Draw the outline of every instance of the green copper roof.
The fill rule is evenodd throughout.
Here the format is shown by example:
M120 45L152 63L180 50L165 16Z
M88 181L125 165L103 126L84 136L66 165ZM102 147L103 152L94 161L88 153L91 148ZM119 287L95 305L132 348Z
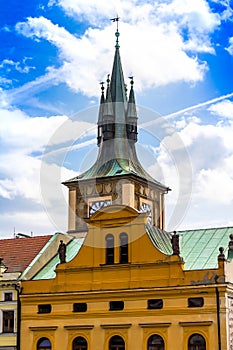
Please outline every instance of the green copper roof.
M223 247L226 258L230 261L233 257L232 252L228 251L229 238L230 234L233 234L233 227L226 227L224 228L215 228L191 230L182 231L178 231L180 248L180 256L182 257L185 264L184 266L185 270L208 269L217 268L218 264L219 247ZM172 255L172 249L171 240L172 234L157 228L148 224L146 226L146 230L153 244L162 252L169 255Z
M75 182L79 180L83 180L96 179L100 178L116 176L131 175L135 175L154 183L164 188L166 188L162 184L155 180L137 163L132 160L128 159L112 159L102 164L97 160L93 166L88 170L82 174L67 181L64 183L70 183Z
M34 277L33 276L33 280L50 279L55 277L56 276L55 271L56 266L60 263L59 256L57 253ZM66 246L66 261L68 262L72 260L77 254L81 247L84 240L84 238L75 238L69 242Z
M226 227L224 228L215 228L191 230L182 231L178 231L180 246L180 254L185 264L184 266L185 270L201 270L217 268L218 264L219 247L224 247L224 252L227 259L228 256L228 261L232 259L232 251L228 251L229 237L233 232L233 227ZM167 255L172 255L172 251L171 238L173 233L167 232L151 225L147 224L145 228L148 235L155 247L163 253ZM58 263L59 265L59 257L57 253L34 277L33 280L50 279L55 277L55 270ZM66 259L67 262L71 261L78 253L83 243L84 238L75 238L67 244Z
M177 232L180 237L180 251L185 263L185 269L189 270L200 269L204 269L217 268L218 264L219 247L223 246L226 257L227 257L228 246L229 242L229 235L233 233L233 227L226 227L224 228L214 228L193 230L181 231Z
M31 262L29 265L23 272L19 278L21 280L23 280L25 275L27 274L27 273L35 263L35 262L39 260L40 258L48 248L51 244L56 238L56 237L61 234L58 232L56 232L49 240L44 246L42 249Z
M163 230L162 230L157 227L147 224L145 227L148 235L154 245L158 250L167 255L172 255L172 249L171 240L172 234Z

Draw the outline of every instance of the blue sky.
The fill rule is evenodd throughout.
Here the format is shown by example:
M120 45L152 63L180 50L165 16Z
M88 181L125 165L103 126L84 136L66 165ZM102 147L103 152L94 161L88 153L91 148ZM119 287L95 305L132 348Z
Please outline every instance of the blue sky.
M119 14L120 48L125 81L130 74L134 77L140 129L138 151L141 162L152 175L172 189L166 197L167 230L226 226L233 225L233 24L233 2L226 0L165 0L161 1L125 0L79 0L23 1L20 5L14 0L8 0L1 3L0 20L0 106L1 112L0 137L0 237L12 237L14 232L41 234L67 231L67 191L60 183L90 166L96 155L96 123L100 90L99 82L106 79L107 74L111 72L114 52L116 25L109 20Z

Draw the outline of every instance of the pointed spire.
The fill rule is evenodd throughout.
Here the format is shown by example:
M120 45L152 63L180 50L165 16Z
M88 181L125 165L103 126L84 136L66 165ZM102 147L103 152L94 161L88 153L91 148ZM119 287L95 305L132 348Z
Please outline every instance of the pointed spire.
M105 104L104 91L104 82L102 82L100 83L101 87L101 94L99 110L98 121L98 129L97 144L99 147L101 140L101 130L103 122L104 102Z
M119 38L120 34L118 30L115 34L117 38L115 48L116 48L115 53L112 72L110 89L112 98L112 102L126 102L125 87L125 85L123 73L121 61L119 49L120 48L119 43Z
M107 84L106 99L104 104L103 115L103 140L109 140L114 138L114 115L112 102L110 90L110 80L109 78L110 74L108 74L107 79Z
M112 98L110 90L110 78L109 80L110 74L108 74L107 79L107 86L106 97L104 109L104 117L105 115L109 115L113 116L113 109L112 102Z
M131 77L128 77L132 80L130 81L131 87L130 92L127 109L127 136L129 140L134 140L132 141L137 142L137 113L135 99L133 86L134 82L133 77L132 75Z
M131 87L129 96L127 112L127 117L130 118L137 118L137 114L136 107L134 91L133 86L134 82L133 77L134 76L129 77L131 86Z

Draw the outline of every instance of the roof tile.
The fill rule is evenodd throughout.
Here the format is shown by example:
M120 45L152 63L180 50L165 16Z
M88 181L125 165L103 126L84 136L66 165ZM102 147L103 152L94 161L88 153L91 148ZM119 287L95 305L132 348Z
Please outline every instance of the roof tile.
M3 263L7 268L7 272L23 272L30 263L52 236L53 235L46 235L44 236L38 236L27 238L22 238L4 239L0 240L0 257L3 258Z

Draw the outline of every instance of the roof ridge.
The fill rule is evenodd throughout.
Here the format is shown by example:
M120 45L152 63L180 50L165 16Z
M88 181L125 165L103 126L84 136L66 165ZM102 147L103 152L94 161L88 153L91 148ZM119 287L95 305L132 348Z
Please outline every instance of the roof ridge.
M222 227L217 227L203 228L193 229L181 230L177 230L177 234L178 232L180 233L184 232L197 231L205 231L210 230L225 229L232 228L233 230L233 226L224 226Z

